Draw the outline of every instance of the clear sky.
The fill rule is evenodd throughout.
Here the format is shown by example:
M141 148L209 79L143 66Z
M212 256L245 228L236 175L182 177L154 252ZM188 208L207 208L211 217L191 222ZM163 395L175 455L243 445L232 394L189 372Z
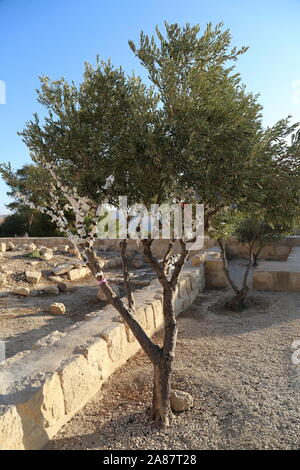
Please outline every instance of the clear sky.
M30 161L28 150L16 134L32 116L33 112L42 112L36 101L36 91L39 75L48 75L52 80L63 76L69 80L80 81L84 61L94 62L97 54L104 59L110 58L113 64L122 66L129 74L133 69L138 73L142 73L140 66L127 45L128 39L138 40L140 29L151 34L156 24L162 27L163 21L206 25L209 21L216 23L222 21L232 32L233 44L238 46L247 45L251 48L239 61L237 68L249 90L260 94L260 101L264 107L264 125L271 125L277 120L291 113L295 122L300 120L300 0L109 0L0 0L0 93L2 80L6 86L6 104L0 104L0 162L10 161L16 169ZM6 213L5 205L8 201L5 184L0 179L0 215Z

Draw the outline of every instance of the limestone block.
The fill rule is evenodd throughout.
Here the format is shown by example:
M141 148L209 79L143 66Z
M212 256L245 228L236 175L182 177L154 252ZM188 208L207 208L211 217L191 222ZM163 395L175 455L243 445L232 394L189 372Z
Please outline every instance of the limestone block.
M273 288L273 277L271 273L260 271L254 271L253 276L253 288L259 290L272 290Z
M164 320L163 309L162 300L155 299L152 303L152 307L154 314L154 322L155 328L156 330L162 328L164 325Z
M218 272L217 270L217 272L213 272L206 274L205 279L205 287L209 289L214 289L224 288L228 286L228 281L226 277L224 272L222 271Z
M275 245L275 253L276 259L282 260L286 260L289 255L290 251L290 247L282 245Z
M76 347L74 353L83 355L92 367L97 367L100 373L102 381L107 379L112 371L112 362L109 356L108 351L108 346L106 341L102 338L91 338L85 343Z
M205 260L205 272L206 274L211 272L222 271L223 271L223 263L222 259L218 258L209 258Z
M186 279L181 279L178 284L178 292L179 298L184 299L186 297L187 293L186 285L187 283Z
M299 291L300 293L300 272L298 273L291 273L290 284L290 290L298 292Z
M152 303L148 305L146 306L144 310L145 314L146 324L146 330L152 332L156 327L156 321Z
M33 270L27 270L25 273L26 278L27 282L32 283L38 283L41 278L42 274L41 271Z
M57 276L67 273L72 269L72 264L61 264L63 265L59 265L54 268L52 268L52 273Z
M200 253L195 255L191 258L192 265L198 267L196 266L200 266L204 261L205 259L205 255L204 253Z
M21 418L19 415L15 406L6 406L0 405L0 450L24 450L23 441L23 430Z
M51 274L48 278L48 280L53 282L58 283L62 282L62 278L59 276L51 276Z
M6 282L7 279L6 274L2 273L0 273L0 287L1 287L5 286Z
M121 360L126 347L127 341L126 331L124 324L118 323L114 323L109 326L102 332L101 331L100 337L104 339L107 343L109 356L114 363Z
M36 244L35 243L31 243L27 245L26 246L26 250L30 252L32 252L36 250L37 248Z
M17 408L19 415L21 416L23 429L23 444L25 449L35 450L44 446L57 430L57 422L63 419L65 415L65 411L64 398L62 392L60 379L57 373L50 373L39 379L35 385L24 386ZM54 432L49 429L52 426L54 426Z
M71 269L68 273L69 278L71 281L75 281L80 279L88 275L90 272L89 268L85 267L80 267L82 268Z
M30 295L30 289L28 288L22 287L18 287L20 288L16 288L13 290L13 294L14 294L26 297Z
M34 350L44 348L50 346L61 339L63 337L67 334L62 332L61 332L57 330L52 332L46 336L42 338L35 343L33 344L32 349Z
M4 253L5 251L6 253L6 243L0 243L0 252Z
M63 394L66 414L74 414L101 388L101 375L98 368L91 366L83 355L77 355L70 358L65 361L58 370L61 381L61 385Z
M48 251L44 253L41 257L44 261L50 261L53 257L53 253L52 251Z
M287 291L291 290L291 279L292 273L287 271L279 272L281 271L272 273L273 279L273 289L279 291Z

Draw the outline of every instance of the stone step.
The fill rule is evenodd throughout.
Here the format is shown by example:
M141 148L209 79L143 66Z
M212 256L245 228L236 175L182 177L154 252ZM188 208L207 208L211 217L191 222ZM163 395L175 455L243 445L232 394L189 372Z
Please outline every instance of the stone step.
M288 291L300 291L300 247L296 246L292 248L287 261L265 261L261 262L254 272L253 275L253 288L259 290Z

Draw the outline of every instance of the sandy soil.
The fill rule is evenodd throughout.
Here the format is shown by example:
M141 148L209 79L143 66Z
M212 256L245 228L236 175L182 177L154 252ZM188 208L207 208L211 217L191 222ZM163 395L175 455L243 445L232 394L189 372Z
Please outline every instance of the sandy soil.
M164 432L153 428L149 419L149 406L151 398L152 369L147 358L141 351L110 378L98 395L62 429L49 444L47 449L295 449L300 447L300 366L293 365L291 358L293 341L300 338L300 293L255 293L250 308L240 313L224 311L220 306L230 294L230 290L208 291L198 297L193 305L179 317L179 332L173 386L191 393L196 401L191 411L176 416L172 426ZM236 278L243 263L237 262L233 264Z

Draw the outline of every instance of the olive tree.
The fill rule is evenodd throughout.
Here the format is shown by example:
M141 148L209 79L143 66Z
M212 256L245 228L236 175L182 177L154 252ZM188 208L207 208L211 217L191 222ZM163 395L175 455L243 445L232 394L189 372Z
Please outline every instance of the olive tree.
M59 201L54 199L54 208L49 209L61 227L65 223L65 231L71 236L64 213L71 208L78 219L76 223L84 258L113 306L118 310L153 363L154 369L153 417L160 425L167 426L172 417L169 399L177 333L174 302L179 276L188 254L186 239L179 237L180 252L169 270L176 239L171 238L163 260L157 260L153 253L153 238L146 236L141 240L144 252L157 276L163 291L163 310L165 325L163 345L159 346L150 339L135 318L135 309L128 272L125 240L121 243L124 277L128 295L128 304L117 297L106 281L93 247L99 200L117 204L119 195L127 195L129 204L140 203L149 209L151 205L184 201L202 203L205 210L205 227L208 233L215 214L237 201L245 204L257 187L253 167L259 154L259 143L261 136L260 107L255 96L246 92L238 74L234 73L233 64L246 49L231 48L230 32L222 29L222 24L213 27L209 23L201 36L199 26L165 24L165 33L156 29L156 37L150 37L142 32L137 46L131 40L129 45L147 72L151 86L146 86L139 77L126 75L122 69L116 69L109 63L97 62L96 68L86 65L83 81L78 87L63 80L51 82L48 77L43 77L38 99L48 113L42 122L36 114L21 134L31 153L33 161L38 165L50 165L53 178L63 191L68 202L58 212L55 208ZM87 215L92 219L92 228L85 227L84 222ZM113 174L113 185L105 184Z

